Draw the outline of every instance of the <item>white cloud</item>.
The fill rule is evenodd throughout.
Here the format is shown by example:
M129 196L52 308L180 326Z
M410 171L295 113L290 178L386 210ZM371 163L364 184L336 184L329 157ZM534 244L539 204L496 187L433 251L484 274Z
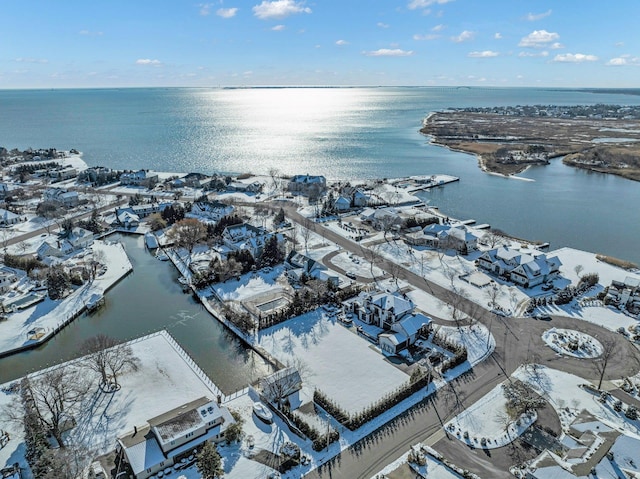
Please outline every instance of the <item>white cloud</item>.
M435 26L430 30L434 32L439 32L445 29L447 27L443 24L439 24Z
M525 16L528 21L535 21L540 20L549 16L553 13L551 9L547 11L539 14L529 13Z
M419 9L423 9L435 4L445 4L450 2L454 0L411 0L408 5L408 8L412 10Z
M475 33L471 31L466 30L462 32L457 36L451 37L451 40L456 43L461 43L473 39L475 35Z
M503 38L501 33L497 32L494 35L494 39L498 40Z
M624 46L624 42L621 41L616 43L615 44L616 47L620 47Z
M499 56L499 53L494 51L486 50L484 51L475 51L468 53L467 57L474 58L490 58Z
M598 57L594 55L583 54L579 53L575 54L568 53L566 54L560 54L555 56L553 60L554 62L571 63L578 63L598 61Z
M216 11L216 15L218 16L226 19L234 17L237 14L238 8L234 7L232 8L220 8Z
M537 48L548 47L548 44L552 43L559 39L559 34L554 32L549 32L545 30L536 30L528 35L522 38L518 46L523 47L532 47Z
M546 57L549 55L548 51L544 50L546 51L536 52L520 52L518 56L521 57Z
M48 63L48 60L46 59L26 58L20 57L14 60L15 62L24 63L33 63L44 64Z
M441 37L441 35L433 34L414 34L413 37L414 40L419 40L417 41L426 40L428 41L437 39Z
M382 22L378 22L377 25L380 28L386 29L389 28L390 25Z
M92 31L84 29L78 32L80 35L89 36L102 36L104 32L100 31Z
M214 4L206 3L204 4L200 4L198 5L200 8L199 14L202 16L208 16L210 13L211 8L213 5Z
M262 20L275 19L281 19L293 14L304 13L312 13L312 11L309 7L305 7L303 2L297 2L294 0L275 0L273 1L263 0L262 3L253 7L253 11L255 16Z
M272 31L282 31L286 28L285 25L280 24L271 28Z
M637 66L640 65L640 57L633 57L627 54L628 55L622 55L618 57L610 59L605 65L610 66L624 66L633 65Z
M341 39L335 42L335 44L339 46L349 45L348 44L350 43L345 40Z
M564 48L564 45L558 42L554 42L549 48L554 49L560 49Z
M149 65L158 66L162 64L162 62L156 59L139 59L134 62L138 65Z
M408 51L400 49L380 49L373 51L367 51L363 52L364 55L369 56L382 56L401 57L412 56L414 52L412 51Z

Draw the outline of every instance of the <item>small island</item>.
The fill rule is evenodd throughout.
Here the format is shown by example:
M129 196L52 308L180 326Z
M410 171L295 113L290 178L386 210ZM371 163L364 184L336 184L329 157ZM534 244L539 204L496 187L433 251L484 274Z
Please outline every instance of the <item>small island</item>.
M640 181L640 127L640 108L634 106L600 105L588 106L548 106L542 105L506 107L453 109L431 114L425 119L421 133L432 137L434 143L458 151L478 155L480 167L487 172L508 175L518 174L531 165L545 165L553 158L562 157L565 164L598 172L614 174L629 179Z

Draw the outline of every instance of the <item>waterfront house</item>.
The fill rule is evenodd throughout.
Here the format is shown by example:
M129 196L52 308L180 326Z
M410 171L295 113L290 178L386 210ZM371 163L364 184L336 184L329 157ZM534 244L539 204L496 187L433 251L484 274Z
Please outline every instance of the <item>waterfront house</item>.
M552 279L557 275L562 264L558 256L548 257L544 254L540 254L535 256L505 247L501 247L484 252L477 260L477 265L484 270L491 272L526 288L535 287Z
M416 246L426 246L434 248L454 249L461 253L466 254L471 251L477 249L478 236L473 233L464 225L454 225L434 223L427 226L420 231L407 233L405 236L405 240L408 244Z
M370 224L377 230L381 230L398 229L402 225L403 221L397 209L390 207L386 208L367 208L361 212L360 218L364 222Z
M222 239L225 246L234 251L245 250L249 251L254 258L258 258L262 252L266 241L275 235L280 246L284 245L284 236L279 233L274 233L270 232L264 228L251 225L247 223L243 223L234 225L227 226L222 233Z
M289 180L288 187L288 191L299 193L306 196L318 196L326 190L326 178L323 176L299 175L295 175Z
M135 172L126 172L121 174L120 179L120 183L123 185L138 186L142 186L146 187L150 189L157 184L159 180L157 174L149 172L149 170L140 170Z
M139 218L144 218L152 214L162 212L166 208L173 204L170 202L165 202L161 203L145 203L127 207L121 208L116 208L115 213L117 218L124 212L128 212L135 215Z
M287 367L259 380L258 389L262 397L267 401L273 403L279 402L301 390L302 386L302 379L297 368L293 367Z
M627 276L623 282L619 281L613 280L607 291L607 294L605 298L605 303L614 305L620 309L626 309L630 312L636 314L640 312L640 279L636 277Z
M344 196L340 196L334 201L334 205L335 210L339 212L343 212L348 211L351 207L351 203L350 199L349 199Z
M166 412L149 420L144 424L136 426L134 430L118 438L116 450L117 457L127 463L135 479L146 479L170 467L195 454L205 441L218 442L223 440L225 431L235 421L228 410L205 396Z
M136 228L140 225L140 217L136 214L131 211L127 210L121 210L117 216L117 224L127 229Z
M303 275L316 279L332 282L336 287L339 283L339 277L335 274L331 274L326 266L319 262L292 249L285 261L285 265L288 269L287 274L288 277L295 280L300 281Z
M5 293L11 289L12 284L25 277L27 275L22 271L18 270L4 266L0 266L0 293Z
M48 176L54 181L61 181L74 178L78 176L78 172L75 168L71 167L61 167L63 168L58 168L48 171Z
M354 207L364 207L368 205L370 198L369 196L364 193L360 190L356 190L353 194L352 201Z

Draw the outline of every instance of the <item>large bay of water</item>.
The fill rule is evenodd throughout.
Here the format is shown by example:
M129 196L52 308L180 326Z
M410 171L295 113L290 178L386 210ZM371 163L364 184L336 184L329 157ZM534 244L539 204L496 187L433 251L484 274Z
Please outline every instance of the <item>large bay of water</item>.
M473 218L520 237L550 242L552 247L570 246L640 262L640 250L637 246L640 229L637 207L640 203L640 185L628 180L566 167L558 160L549 166L533 168L521 176L535 181L506 179L481 172L474 157L433 146L418 131L429 112L452 107L539 104L640 104L640 96L552 89L445 88L266 88L258 89L152 89L0 91L0 145L10 148L42 147L75 148L83 152L86 163L121 168L148 168L162 171L243 172L267 173L273 167L286 174L308 173L343 179L402 176L441 173L459 176L462 182L422 196L455 218Z

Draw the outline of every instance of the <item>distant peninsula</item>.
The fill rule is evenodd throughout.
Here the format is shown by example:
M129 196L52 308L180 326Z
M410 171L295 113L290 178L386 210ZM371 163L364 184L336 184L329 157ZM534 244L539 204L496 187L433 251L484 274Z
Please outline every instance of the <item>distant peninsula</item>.
M432 137L434 143L456 150L477 155L482 169L488 172L506 175L518 174L531 165L545 165L553 158L562 157L565 164L594 171L613 174L640 182L640 107L598 104L583 106L557 106L545 105L455 109L432 113L425 119L421 133Z

